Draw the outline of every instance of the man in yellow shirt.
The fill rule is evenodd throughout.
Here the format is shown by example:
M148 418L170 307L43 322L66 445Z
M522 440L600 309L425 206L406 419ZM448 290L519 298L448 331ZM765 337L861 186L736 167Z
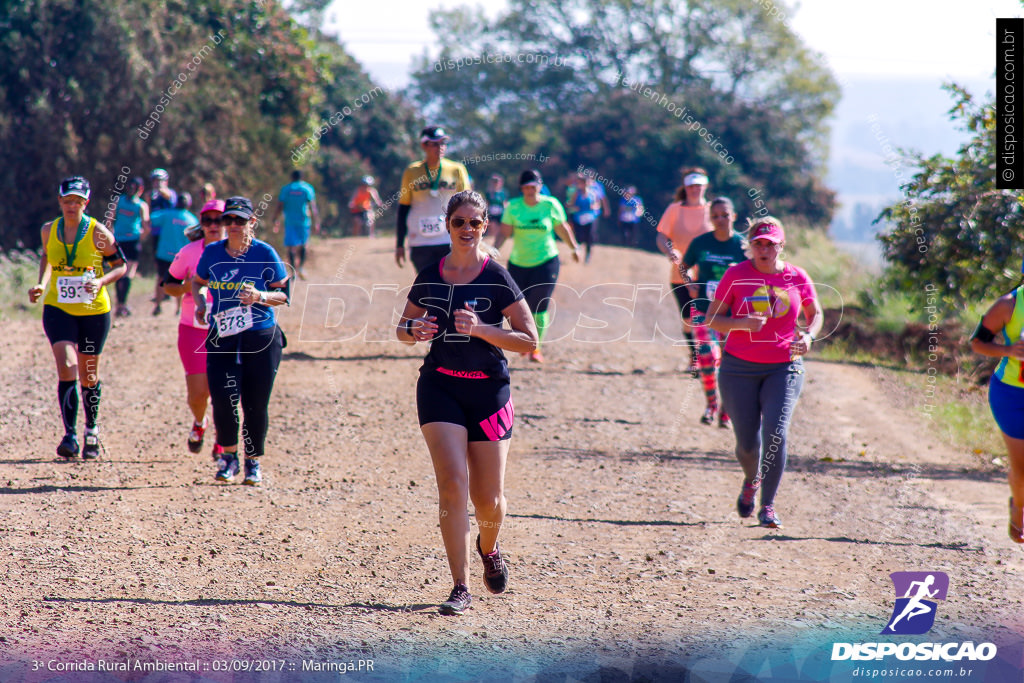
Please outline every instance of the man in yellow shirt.
M450 198L458 192L471 189L468 172L463 164L443 157L449 137L441 126L430 126L422 130L420 140L426 158L408 166L403 173L399 199L395 257L396 264L401 268L406 258L405 244L408 237L409 257L417 273L427 266L438 261L447 254L450 248L450 239L444 223L445 208Z

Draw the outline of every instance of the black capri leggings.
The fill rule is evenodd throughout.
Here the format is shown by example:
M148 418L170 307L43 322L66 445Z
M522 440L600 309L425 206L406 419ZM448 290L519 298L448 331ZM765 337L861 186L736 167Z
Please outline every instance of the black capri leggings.
M262 456L269 422L268 409L271 394L285 343L284 336L280 328L276 327L268 329L247 331L221 340L212 332L206 343L208 380L218 444L224 447L237 445L239 423L238 410L239 404L244 414L241 433L246 457Z
M542 313L547 311L554 292L555 285L559 274L560 264L559 258L556 256L536 266L530 267L522 267L509 263L508 272L522 291L531 313Z

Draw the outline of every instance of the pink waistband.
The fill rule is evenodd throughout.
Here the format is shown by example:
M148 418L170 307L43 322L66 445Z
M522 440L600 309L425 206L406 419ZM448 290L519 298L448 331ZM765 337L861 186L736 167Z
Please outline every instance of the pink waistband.
M441 367L438 367L436 371L453 377L471 379L487 379L488 375L482 371L472 371L454 370Z

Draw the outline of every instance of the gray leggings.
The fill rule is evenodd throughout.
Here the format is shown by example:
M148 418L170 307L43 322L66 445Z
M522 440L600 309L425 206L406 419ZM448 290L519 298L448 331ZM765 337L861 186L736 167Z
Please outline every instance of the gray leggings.
M804 377L804 366L801 358L781 363L757 363L746 361L725 352L719 372L719 382L723 406L731 419L736 440L736 456L743 469L746 483L761 479L761 505L773 504L786 464L787 457L786 442L790 419L802 389Z

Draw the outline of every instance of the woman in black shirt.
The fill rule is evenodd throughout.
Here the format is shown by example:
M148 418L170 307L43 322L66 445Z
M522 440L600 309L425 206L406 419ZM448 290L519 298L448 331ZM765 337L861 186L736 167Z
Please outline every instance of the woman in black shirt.
M507 586L508 571L496 540L505 514L504 475L513 422L508 365L502 350L529 354L538 344L537 330L522 293L507 272L482 249L482 238L487 228L487 204L483 196L469 190L453 195L447 206L445 220L452 244L450 254L420 272L412 287L396 334L401 342L410 344L420 341L432 341L417 383L417 405L419 422L433 462L439 492L440 524L454 585L448 600L440 606L441 614L460 614L472 602L468 589L470 525L467 513L467 499L472 498L479 529L475 547L483 562L485 584L491 593L502 593ZM506 318L512 329L501 327Z

